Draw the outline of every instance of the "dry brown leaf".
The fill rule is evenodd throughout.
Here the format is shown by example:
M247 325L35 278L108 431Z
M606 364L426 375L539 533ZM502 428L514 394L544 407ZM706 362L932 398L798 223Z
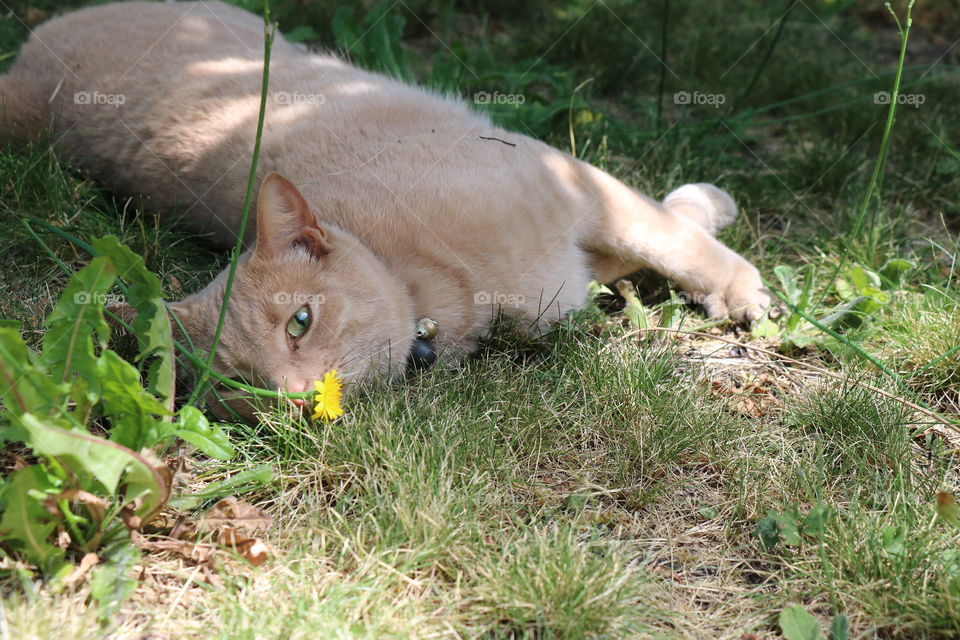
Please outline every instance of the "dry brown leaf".
M769 387L764 384L762 378L755 379L746 384L738 380L733 386L719 377L711 381L711 390L714 395L725 396L727 409L734 413L753 418L761 418L767 415L771 409L780 403Z
M100 559L96 553L91 552L84 555L80 562L68 576L63 580L63 584L70 585L82 580L93 566L99 563Z
M171 552L181 556L185 559L200 564L210 563L217 549L216 545L197 543L181 540L149 540L140 536L136 541L141 550L151 552Z
M30 466L26 459L16 454L12 454L13 462L11 469L13 471L17 471Z
M270 546L254 534L267 530L272 524L272 518L264 512L234 497L229 497L220 501L197 520L190 520L183 514L167 509L155 520L151 529L169 529L169 535L163 540L149 540L133 532L135 541L142 550L150 552L171 552L193 562L212 566L216 551L235 554L254 566L259 566L276 553ZM201 533L207 534L216 542L194 542ZM130 526L137 524L131 510L123 519Z
M61 527L57 531L57 540L56 545L63 549L69 549L71 542L71 538L69 534L66 530Z
M225 529L221 534L220 544L234 551L245 559L254 566L259 566L269 559L274 553L271 547L258 538L247 538L237 539L233 530Z
M223 499L215 505L203 516L197 522L198 531L213 532L222 531L226 528L234 530L239 534L251 534L262 531L266 531L272 524L272 518L264 512L243 501L231 496Z

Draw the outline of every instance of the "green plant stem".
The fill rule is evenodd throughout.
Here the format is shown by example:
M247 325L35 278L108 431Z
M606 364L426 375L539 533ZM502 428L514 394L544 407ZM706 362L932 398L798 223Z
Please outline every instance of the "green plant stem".
M255 141L237 240L231 258L221 308L205 365L201 370L196 384L187 402L193 404L202 395L211 373L213 363L220 340L238 265L239 258L243 249L243 243L252 202L256 173L260 151L269 83L269 74L270 58L274 29L270 22L269 0L264 0L264 57L259 110Z
M866 189L862 203L851 235L855 237L862 229L871 202L877 189L879 181L887 156L887 151L893 127L904 65L910 27L912 23L911 12L915 0L910 0L907 4L905 23L902 27L892 9L887 5L896 20L901 38L901 44L896 73L880 147L871 177ZM834 282L845 266L851 251L851 244L848 241L837 265L828 281ZM876 214L870 216L871 236L876 223ZM816 306L820 306L828 291L824 290Z
M894 80L894 84L879 152L870 181L867 188L858 218L858 222L864 218L871 199L878 186L883 168L885 164L890 136L892 132L905 59L910 27L912 23L911 12L915 0L911 0L907 5L905 23L902 28L896 15L891 8L890 10L897 22L898 29L901 35L901 42L897 70ZM871 225L875 224L875 216L871 216Z
M222 375L213 370L207 370L208 376L213 378L225 386L235 389L242 390L258 397L278 399L310 399L315 393L314 391L298 392L293 393L273 391L238 382L232 379ZM178 342L175 342L174 345L176 349L195 365L202 367L208 366L204 361L186 347Z
M58 499L57 502L58 507L77 546L84 547L89 541L82 535L79 528L79 524L83 523L84 519L73 513L69 506L69 503L64 499Z

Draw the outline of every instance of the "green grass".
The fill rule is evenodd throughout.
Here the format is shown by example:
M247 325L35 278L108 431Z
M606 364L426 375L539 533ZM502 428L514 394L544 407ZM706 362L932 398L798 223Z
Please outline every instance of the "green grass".
M276 479L244 497L269 511L277 522L267 537L279 557L254 571L224 561L211 570L170 554L146 555L142 585L112 624L116 637L331 638L703 638L780 637L776 616L787 603L801 602L826 625L837 612L849 616L854 638L944 638L960 636L960 536L933 515L938 490L958 491L958 433L856 384L862 380L957 418L960 403L960 294L957 265L960 191L958 58L949 1L919 3L902 91L924 94L924 105L899 108L878 204L861 230L855 225L887 113L872 97L891 85L899 37L878 2L810 2L794 7L764 67L764 53L786 6L752 2L732 6L695 0L660 3L474 0L461 6L424 0L348 5L320 0L310 3L276 2L275 17L314 44L343 49L372 25L372 35L350 51L356 62L469 98L480 91L525 95L524 105L497 107L493 115L504 125L570 150L657 198L684 182L713 181L736 195L744 215L722 238L754 261L769 279L778 264L811 274L811 315L823 318L841 302L830 276L842 261L875 270L894 257L914 263L888 303L845 335L903 377L901 390L849 348L829 339L807 348L781 346L781 335L759 343L849 379L845 382L761 355L746 359L718 340L633 335L620 312L589 309L539 341L522 340L506 329L460 370L435 369L403 383L357 391L343 419L331 425L304 423L278 410L256 425L230 425L238 458L227 464L188 455L187 480L194 489L262 463L274 465ZM42 218L86 240L111 232L146 258L173 299L201 287L228 259L177 229L159 224L142 203L110 192L54 156L47 142L0 150L0 317L22 320L27 339L39 343L43 319L66 280L20 226L22 217ZM98 637L97 615L83 583L56 594L19 576L6 558L2 562L3 620L12 637ZM760 534L765 518L797 519L822 506L823 526L768 545ZM0 53L14 52L28 32L15 17L0 18ZM722 107L674 105L677 91L724 95ZM57 236L43 237L70 266L81 267L87 256ZM669 7L664 80L658 61L664 7ZM37 2L30 6L49 12L85 3ZM667 288L658 284L643 299L655 305ZM686 310L682 326L702 324L695 310ZM727 338L751 339L732 327L720 327ZM26 18L26 4L12 3L13 14Z

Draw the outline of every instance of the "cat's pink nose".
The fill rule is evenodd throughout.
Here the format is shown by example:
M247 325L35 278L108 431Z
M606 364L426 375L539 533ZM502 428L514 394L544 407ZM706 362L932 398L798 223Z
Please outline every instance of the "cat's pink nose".
M301 393L309 390L310 386L309 381L303 378L285 378L284 381L283 388L289 393ZM289 398L290 401L297 407L301 409L305 406L306 403L304 399L298 398Z

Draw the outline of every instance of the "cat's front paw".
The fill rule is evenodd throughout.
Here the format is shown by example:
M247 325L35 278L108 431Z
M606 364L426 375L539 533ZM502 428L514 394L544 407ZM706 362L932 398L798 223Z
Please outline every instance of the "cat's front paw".
M726 288L722 291L709 294L706 298L704 306L710 318L730 318L739 322L752 323L764 317L773 300L770 293L764 286L758 270L748 263L744 263L738 267Z

